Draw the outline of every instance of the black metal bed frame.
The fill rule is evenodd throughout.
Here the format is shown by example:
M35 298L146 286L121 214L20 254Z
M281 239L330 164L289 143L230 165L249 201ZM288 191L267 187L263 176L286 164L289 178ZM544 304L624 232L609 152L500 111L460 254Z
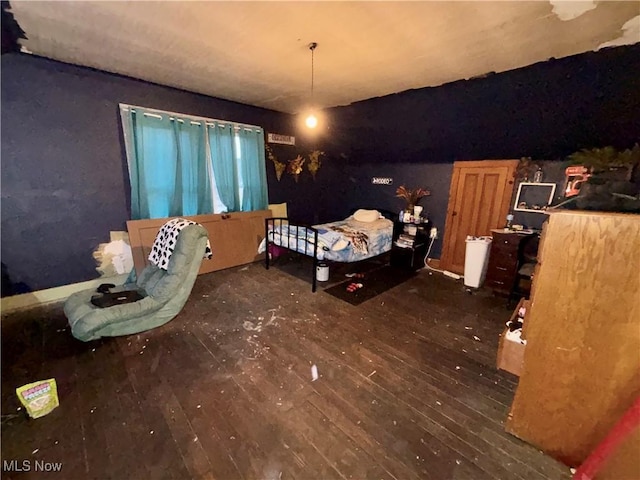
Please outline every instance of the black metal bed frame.
M318 264L318 230L312 226L301 224L293 224L288 218L280 217L265 218L265 263L266 269L269 269L270 263L269 248L270 244L298 253L303 253L304 255L313 257L312 284L312 292L316 292L317 283L316 272ZM301 237L305 239L305 248L304 253L296 250L298 242ZM286 237L286 244L278 244L271 240L269 234L272 230L274 239L279 236L280 242ZM284 221L289 227L289 235L283 235L281 229ZM295 229L295 242L294 247L290 245L292 238L292 229ZM309 233L313 233L313 244L309 240ZM276 224L279 229L276 231Z

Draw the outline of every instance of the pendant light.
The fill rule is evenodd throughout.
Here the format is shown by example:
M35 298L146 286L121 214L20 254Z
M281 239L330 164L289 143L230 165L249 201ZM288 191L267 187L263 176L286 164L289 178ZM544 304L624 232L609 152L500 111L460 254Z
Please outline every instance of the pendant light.
M314 102L314 51L318 45L315 41L309 44L309 48L311 52L311 101L312 107ZM307 127L312 129L316 127L319 121L313 111L305 118L305 123Z

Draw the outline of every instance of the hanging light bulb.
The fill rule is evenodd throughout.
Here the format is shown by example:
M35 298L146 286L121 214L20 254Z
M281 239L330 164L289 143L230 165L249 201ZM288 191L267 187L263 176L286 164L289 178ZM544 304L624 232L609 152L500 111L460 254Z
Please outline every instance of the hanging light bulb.
M318 122L317 117L312 113L308 115L305 121L306 126L310 128L314 128L317 126Z
M311 51L311 103L313 106L314 98L314 51L318 44L315 42L309 43L309 48ZM312 111L307 117L305 121L306 126L311 129L315 128L318 124L318 120L315 114Z

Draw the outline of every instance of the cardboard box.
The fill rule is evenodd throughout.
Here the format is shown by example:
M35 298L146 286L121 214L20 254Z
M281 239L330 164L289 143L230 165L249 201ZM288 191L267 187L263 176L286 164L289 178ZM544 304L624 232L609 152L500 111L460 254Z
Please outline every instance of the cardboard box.
M507 337L508 329L507 327L502 334L499 343L497 359L497 368L507 371L515 375L520 376L522 372L524 363L524 353L526 345L517 340L513 340Z
M497 368L507 371L515 375L520 376L523 370L524 358L524 353L526 344L522 342L519 335L509 334L509 329L507 326L500 337L497 358ZM523 306L528 308L529 303L526 299L521 299L511 316L509 320L514 321L517 317L518 310ZM526 326L526 320L522 321Z

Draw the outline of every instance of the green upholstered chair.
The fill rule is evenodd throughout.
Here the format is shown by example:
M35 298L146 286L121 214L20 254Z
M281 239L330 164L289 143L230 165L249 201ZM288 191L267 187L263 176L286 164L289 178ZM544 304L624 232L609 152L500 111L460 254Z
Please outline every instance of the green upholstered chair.
M178 236L175 248L170 258L167 271L151 264L144 268L136 283L129 287L144 291L145 297L137 302L102 308L98 308L91 303L91 297L96 294L96 290L87 290L71 295L64 304L64 311L69 321L73 336L82 341L90 341L102 337L128 335L151 329L163 325L172 319L181 311L189 296L196 279L207 245L207 231L201 225L193 224L183 228Z

